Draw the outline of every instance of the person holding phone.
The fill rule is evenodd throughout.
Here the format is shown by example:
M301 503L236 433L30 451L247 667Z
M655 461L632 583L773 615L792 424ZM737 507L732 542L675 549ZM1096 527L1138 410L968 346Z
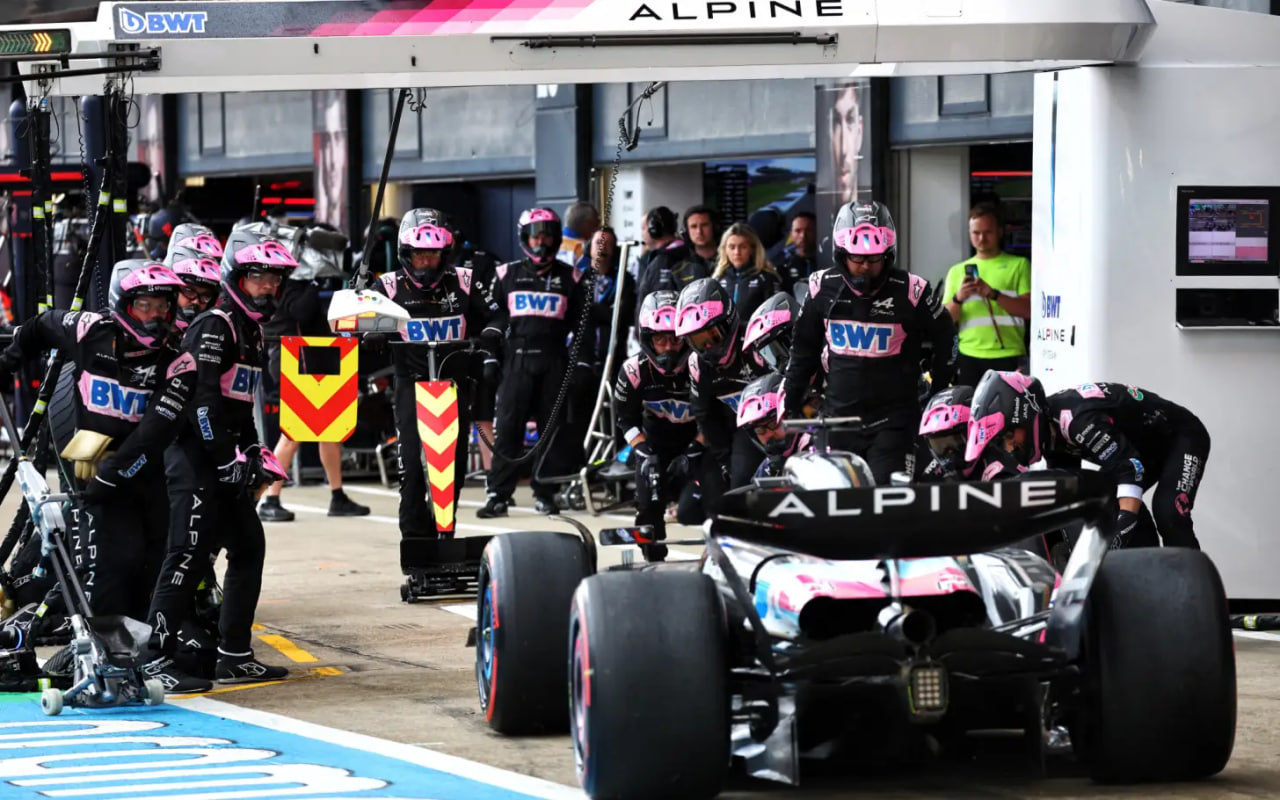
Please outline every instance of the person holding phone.
M1027 355L1025 328L1031 314L1031 281L1029 260L1004 252L1001 247L1003 231L997 208L991 203L979 203L969 212L969 235L976 254L971 258L952 266L947 273L943 295L947 299L946 306L958 330L958 350L956 384L975 386L987 370L1016 371L1023 366Z

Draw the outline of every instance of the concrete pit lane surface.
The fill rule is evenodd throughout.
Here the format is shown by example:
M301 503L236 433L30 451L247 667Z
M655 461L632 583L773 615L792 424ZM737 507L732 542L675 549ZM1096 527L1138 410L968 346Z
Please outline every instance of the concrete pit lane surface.
M58 718L42 715L38 694L0 695L0 797L12 800L54 797L201 797L430 798L441 800L585 797L577 788L568 736L509 738L491 732L479 710L474 673L475 650L464 645L475 614L475 600L401 602L396 492L369 483L348 485L349 495L374 509L368 518L329 518L327 488L310 486L285 490L283 504L298 515L293 523L266 524L268 554L254 647L261 660L291 668L287 682L222 687L199 697L170 697L163 706L87 711L67 707ZM1056 765L1046 778L1029 777L1029 768L998 746L978 761L879 775L804 773L802 789L733 777L723 798L1079 798L1159 797L1183 799L1280 797L1280 683L1272 679L1280 662L1280 635L1238 631L1239 717L1234 754L1224 773L1205 783L1104 788ZM468 487L459 512L459 536L520 530L570 530L567 525L534 514L528 489L522 486L507 519L476 520L483 490ZM627 512L597 517L575 512L592 529L630 524ZM618 562L618 549L601 548L601 565ZM672 526L672 538L694 533ZM12 496L2 508L12 514Z

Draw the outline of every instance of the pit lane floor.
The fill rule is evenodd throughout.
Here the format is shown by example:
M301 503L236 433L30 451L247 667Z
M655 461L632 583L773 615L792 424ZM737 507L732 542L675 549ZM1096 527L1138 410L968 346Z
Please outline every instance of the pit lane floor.
M290 666L294 678L282 683L217 689L205 698L453 755L560 784L576 786L568 737L504 738L491 732L478 712L473 670L475 650L464 646L475 601L404 604L399 598L397 503L395 491L366 483L347 486L350 495L374 510L365 518L329 518L327 488L310 486L285 490L283 502L298 515L295 522L267 525L267 566L258 616L257 654L266 662ZM1219 778L1202 784L1114 789L1097 787L1080 777L1023 778L998 759L984 766L939 766L922 773L873 778L808 776L803 790L737 779L722 798L799 798L1108 798L1112 797L1217 798L1276 797L1280 791L1280 698L1280 635L1236 638L1239 678L1239 721L1234 758ZM532 513L532 499L523 485L508 519L477 520L483 490L467 487L459 514L459 535L542 529L569 531L565 524ZM574 513L593 529L630 523L625 511L610 517ZM617 549L601 548L601 565L618 562Z

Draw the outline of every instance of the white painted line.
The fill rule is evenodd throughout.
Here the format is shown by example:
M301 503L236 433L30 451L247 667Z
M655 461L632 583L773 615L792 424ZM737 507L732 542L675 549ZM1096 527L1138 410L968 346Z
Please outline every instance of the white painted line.
M372 487L345 485L343 491L398 498L398 491ZM633 517L615 514L600 514L598 518L607 518L626 522L630 524L634 522ZM508 511L530 514L539 514L535 509L527 507L509 506ZM470 500L461 500L458 505L477 508L485 506L485 502Z
M488 533L509 533L512 529L460 522L455 524L455 530L467 530ZM369 521L399 526L398 518L372 514L359 517L350 517L347 519ZM286 508L312 514L328 515L328 509L320 507L301 505L290 502Z
M586 797L582 790L411 745L314 724L271 713L245 708L205 697L168 701L180 707L206 714L305 737L400 760L544 800L582 800Z
M1276 642L1280 642L1280 633L1246 630L1233 629L1233 635L1244 638Z
M443 604L436 607L465 618L473 622L477 620L477 604L473 602L469 603Z

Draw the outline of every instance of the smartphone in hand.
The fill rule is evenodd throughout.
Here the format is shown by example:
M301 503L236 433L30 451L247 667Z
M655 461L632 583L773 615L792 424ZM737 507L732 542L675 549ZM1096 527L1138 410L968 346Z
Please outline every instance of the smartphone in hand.
M965 280L971 282L976 281L978 278L977 264L970 263L965 265Z

